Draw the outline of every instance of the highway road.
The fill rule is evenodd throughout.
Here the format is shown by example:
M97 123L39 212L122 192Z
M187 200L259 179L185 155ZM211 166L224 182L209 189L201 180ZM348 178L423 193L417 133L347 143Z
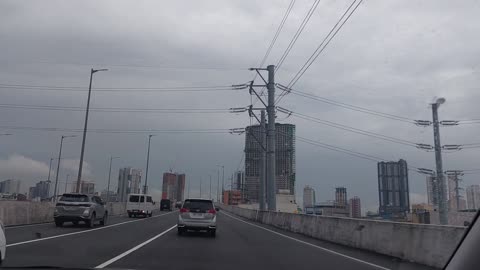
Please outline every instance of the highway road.
M427 267L402 261L386 256L345 247L317 240L248 221L220 210L217 220L218 224L217 237L213 238L206 234L190 232L186 235L178 236L175 228L178 212L156 212L153 218L133 219L126 217L111 217L107 226L90 229L80 225L57 228L52 224L41 224L7 228L7 256L3 267L42 266L55 266L71 268L157 269L227 269L232 270L273 269L277 270L286 269L396 269L432 269Z

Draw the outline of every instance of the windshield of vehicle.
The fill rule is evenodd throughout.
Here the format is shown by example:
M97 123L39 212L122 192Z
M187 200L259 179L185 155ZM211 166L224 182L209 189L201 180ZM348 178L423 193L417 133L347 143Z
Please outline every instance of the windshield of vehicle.
M142 198L144 197L142 196L134 195L130 195L129 200L129 202L139 202L141 197Z
M89 202L89 197L85 195L69 194L66 194L62 195L59 201L70 202Z
M206 211L213 209L213 205L211 201L201 200L186 200L184 203L182 208L184 208L192 211L193 210L197 210L205 212Z

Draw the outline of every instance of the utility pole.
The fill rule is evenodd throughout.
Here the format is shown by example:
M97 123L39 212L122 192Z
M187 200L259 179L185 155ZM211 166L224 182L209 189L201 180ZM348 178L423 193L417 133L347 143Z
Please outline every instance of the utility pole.
M188 198L190 198L190 188L191 184L189 180L188 182L187 197Z
M148 141L147 156L146 172L145 175L145 183L144 187L143 194L147 194L148 190L148 188L147 184L148 178L149 162L150 152L151 138L156 135L154 135L150 134L149 137Z
M111 176L112 167L112 163L113 159L116 159L120 157L115 157L111 156L110 158L109 173L108 177L107 190L106 203L110 202L109 201L110 184Z
M260 182L260 191L259 201L260 199L259 206L261 211L265 211L266 207L265 205L266 201L266 185L267 181L266 176L267 169L266 162L266 153L267 152L262 149L260 160L260 178L259 176ZM260 141L263 146L265 146L267 142L267 133L265 119L265 110L261 110L261 115L260 132L261 138L260 136Z
M51 180L50 181L52 166L52 162L54 159L55 158L50 158L50 162L48 176L47 180L48 186L48 192L47 196L48 198L50 194L50 190Z
M267 86L268 94L268 104L267 108L268 120L268 126L267 137L268 141L267 148L267 189L268 211L276 211L276 185L275 181L276 167L276 151L275 116L275 82L274 77L275 69L274 65L267 66L268 74L268 82Z
M200 198L202 198L202 179L200 179Z
M68 180L70 175L68 173L66 177L65 187L65 191L63 192L67 193Z
M210 174L210 199L212 199L212 177Z
M93 74L100 71L106 71L109 69L100 69L96 70L92 68L91 70L89 88L87 102L85 119L84 126L82 143L81 150L79 168L77 181L76 188L76 192L79 193L80 191L80 186L82 174L83 163L86 138L88 123L89 110L91 93L92 83Z
M218 167L220 166L218 164L217 166L217 202L220 202L220 180L219 182L220 178L220 171Z
M440 141L440 136L438 114L438 107L445 102L445 98L438 98L435 103L431 104L432 108L433 127L434 141L434 145L436 165L436 173L438 184L439 190L438 197L440 224L444 225L448 225L448 211L446 201L446 189L445 180L443 172L442 155L441 151L442 149Z
M224 167L222 164L222 203L224 200L224 179L225 175L224 177L225 171L224 172Z
M61 139L61 141L60 146L58 159L56 175L55 181L54 198L55 203L57 199L57 191L59 174L61 158L62 153L63 141L66 138L72 137L76 137L76 135L63 136L62 134ZM77 189L77 193L79 193L79 189Z

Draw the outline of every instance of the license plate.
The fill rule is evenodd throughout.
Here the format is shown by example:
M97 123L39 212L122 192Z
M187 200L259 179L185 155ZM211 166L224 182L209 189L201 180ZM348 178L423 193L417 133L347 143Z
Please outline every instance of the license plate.
M201 213L191 213L191 218L203 218L203 214Z
M67 206L66 205L65 210L69 211L73 211L76 210L76 207L71 206Z

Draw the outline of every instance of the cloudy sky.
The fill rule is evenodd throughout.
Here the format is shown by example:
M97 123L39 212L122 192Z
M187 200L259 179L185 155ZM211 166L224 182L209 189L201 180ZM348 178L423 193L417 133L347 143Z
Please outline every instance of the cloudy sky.
M226 108L248 106L251 101L247 90L193 91L157 91L168 88L226 86L245 83L255 76L248 68L259 65L291 0L273 1L97 1L11 1L0 2L0 133L12 133L12 136L0 136L0 179L15 178L23 180L24 189L47 176L50 158L57 156L61 135L79 135L64 141L63 164L59 175L61 180L76 178L81 144L81 133L74 131L83 128L84 114L81 110L86 104L90 68L109 68L108 72L95 73L91 108L121 108L113 112L91 111L88 128L113 130L117 133L93 132L87 135L84 177L95 181L99 190L105 188L110 155L121 157L113 162L113 188L117 185L118 168L122 166L145 167L148 133L157 134L152 140L149 180L151 190L158 195L163 171L171 170L186 173L192 195L198 195L200 180L207 191L210 174L216 181L218 165L224 165L226 178L241 166L244 136L227 134L226 129L249 126L250 120L246 113L230 114ZM447 101L440 109L440 118L444 120L480 119L479 69L480 25L477 18L480 8L477 1L412 1L365 0L331 42L295 85L293 89L360 107L411 119L400 121L364 113L290 94L283 99L280 106L298 113L411 142L432 144L432 128L418 127L408 122L413 119L432 119L429 104L437 97L445 97ZM303 187L308 184L316 188L318 201L332 200L335 186L347 186L349 196L360 196L364 209L376 210L378 203L376 166L374 162L297 141L297 198L301 198ZM434 155L411 146L362 135L279 113L278 122L296 124L298 136L390 160L406 159L409 165L434 169ZM322 0L276 76L276 82L287 85L352 2ZM276 65L314 1L297 0L265 63ZM442 127L442 144L479 143L480 124L465 124L454 127ZM479 169L480 148L444 154L444 169ZM425 200L425 176L409 172L412 200L419 203ZM156 133L148 130L207 130L207 133ZM477 174L464 175L464 185L480 184ZM124 108L137 109L161 109L165 111L124 112ZM219 109L205 113L204 109ZM194 112L185 109L201 109Z

